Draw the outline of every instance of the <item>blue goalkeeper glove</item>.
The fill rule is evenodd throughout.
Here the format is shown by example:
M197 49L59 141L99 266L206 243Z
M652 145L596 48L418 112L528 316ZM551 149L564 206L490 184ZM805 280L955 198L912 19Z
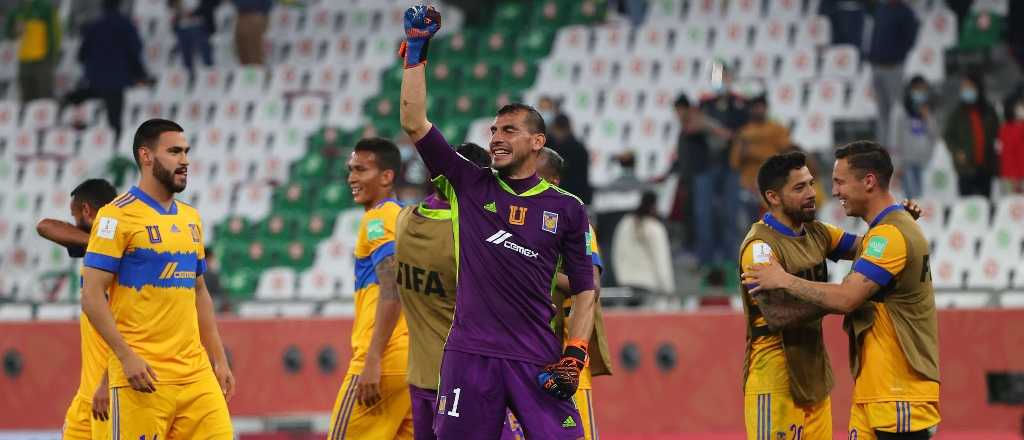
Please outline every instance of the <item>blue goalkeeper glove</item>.
M571 340L565 348L559 362L547 366L538 376L538 381L541 387L549 394L561 400L567 400L572 398L578 389L580 374L586 363L588 355L586 341L578 340Z
M441 17L438 11L432 6L425 6L419 5L407 9L404 15L404 27L406 38L402 43L399 50L399 56L404 59L405 68L411 68L425 63L430 39L441 28Z

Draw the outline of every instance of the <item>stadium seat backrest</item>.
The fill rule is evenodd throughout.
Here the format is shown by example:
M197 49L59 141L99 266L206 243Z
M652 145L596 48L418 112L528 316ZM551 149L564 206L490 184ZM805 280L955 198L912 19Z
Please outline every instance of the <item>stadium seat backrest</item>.
M101 105L101 101L96 99L91 99L76 105L69 105L63 109L60 115L60 124L66 126L75 123L81 123L87 126L93 126L98 122L97 117ZM0 122L0 126L3 126L2 122ZM0 133L2 133L2 128L0 128Z
M803 100L804 86L800 81L785 80L776 83L769 91L767 96L769 107L769 111L776 119L789 120L794 119L803 114Z
M796 127L792 132L792 138L797 144L802 146L809 151L826 151L831 148L834 143L833 121L831 116L819 111L812 111L797 119Z
M962 228L975 237L980 237L988 229L990 221L990 206L988 200L982 196L970 196L966 197L962 197L951 206L948 228Z
M644 25L677 24L682 21L682 15L684 8L684 2L681 0L661 0L657 1L648 2L648 14Z
M300 13L297 9L286 7L273 8L269 17L268 30L268 37L286 37L290 35L294 35L298 30L298 23L300 19Z
M239 202L235 209L236 213L250 220L255 221L261 220L270 213L272 205L272 190L271 186L264 182L253 182L239 187Z
M299 299L316 300L322 300L329 299L335 296L335 285L336 279L329 270L319 269L314 267L304 272L301 276L299 284L298 295Z
M341 127L342 129L351 130L358 128L363 121L363 117L362 108L363 102L362 98L345 93L335 93L330 102L330 109L328 113L326 123L332 125Z
M996 202L996 210L995 217L993 222L994 226L1002 226L1015 228L1018 230L1024 229L1024 196L1018 195L1012 195L1003 197Z
M632 118L638 114L640 93L637 90L623 87L618 87L608 91L605 95L605 100L604 105L601 111L601 115L608 118L616 118L622 120Z
M566 60L584 60L588 58L590 54L590 43L591 33L590 28L583 26L568 26L559 29L552 49L551 59Z
M308 10L306 16L307 24L303 30L304 34L311 36L323 37L327 37L335 35L339 22L343 15L338 11L325 4L320 4L312 7Z
M694 0L689 3L689 10L687 11L686 22L695 22L712 23L721 21L724 17L723 10L723 2L715 0Z
M68 321L73 320L78 316L81 311L81 307L74 304L40 304L37 309L36 314L36 320L41 321Z
M732 0L728 5L725 11L725 15L727 19L743 23L754 24L762 19L762 0Z
M261 274L257 289L255 293L255 298L263 300L284 300L291 299L295 293L296 275L293 269L285 267L274 267L266 270Z
M877 101L872 82L871 76L861 73L852 83L852 89L850 95L850 102L846 112L847 117L859 119L869 119L877 117Z
M797 27L796 37L794 41L797 46L807 48L813 48L823 46L830 44L832 37L831 24L827 17L816 15L807 18L798 22Z
M908 56L905 68L905 76L921 75L931 83L941 83L945 78L945 52L942 46L919 42L916 47L912 50Z
M919 34L919 41L936 45L944 49L954 46L957 42L957 18L953 12L941 6L930 12L927 16L923 17Z
M593 50L594 54L609 57L622 57L630 53L630 28L615 24L595 27L593 29L595 39Z
M671 51L670 42L670 27L660 23L653 23L649 22L636 30L634 44L632 53L643 56L658 57L664 57ZM665 3L663 2L654 2L657 3Z
M202 189L201 195L196 206L203 218L204 224L211 225L219 223L228 217L230 213L231 189L229 186L221 182L211 182Z
M195 83L193 91L196 95L201 96L207 99L219 99L227 94L228 70L216 68L204 68L202 69L197 69Z
M581 73L577 87L608 87L614 84L615 74L618 64L615 58L596 55L581 64Z
M998 224L995 225L983 235L980 254L983 256L992 256L998 258L1004 259L1009 262L1016 261L1021 258L1021 243L1024 238L1024 228Z
M64 128L51 128L45 132L43 139L43 147L42 152L47 155L51 155L61 158L69 158L75 151L77 136L72 130Z
M363 215L363 210L360 208L352 208L341 212L338 216L332 236L333 237L340 240L352 249L355 245L361 220Z
M19 126L19 118L20 108L17 101L4 100L0 102L0 136L16 131Z
M790 48L790 41L789 41L792 24L790 21L776 17L771 17L756 24L755 30L754 49L759 52L764 52L777 53L782 52Z
M859 51L857 47L850 45L834 45L825 50L823 60L822 76L835 78L850 79L856 78L859 70L860 58Z
M36 99L26 104L21 126L26 129L35 130L46 129L56 125L58 113L58 103L52 99Z
M962 257L953 252L943 249L932 254L930 264L933 286L935 289L961 289L963 286L963 275L965 270L961 261Z
M625 125L623 119L608 117L602 117L597 119L589 135L586 140L586 146L591 153L597 152L608 153L622 153L625 149L624 139L625 129Z
M11 40L0 41L0 80L13 80L16 76L18 63L17 60L18 46L17 41L10 39Z
M817 57L813 48L797 48L786 52L783 57L782 68L779 77L786 81L796 81L810 79L816 77L817 73Z
M714 38L710 49L713 55L717 57L734 57L746 54L750 48L748 44L748 39L750 31L750 25L742 22L732 21L718 24L713 28Z
M176 99L187 95L189 88L189 75L184 69L176 68L171 68L160 72L155 93L156 97L162 99Z
M1010 283L1010 273L1013 268L1012 263L1014 260L1003 259L993 255L983 255L978 259L971 259L969 263L967 278L967 284L968 288L1002 289L1008 288Z
M835 78L824 77L817 80L811 84L808 106L809 108L831 117L841 117L845 115L846 108L845 99L846 94L845 92L846 84L842 80Z
M257 101L253 119L253 123L267 129L274 129L282 127L285 121L285 102L281 99L272 97Z
M259 96L263 93L266 80L267 72L264 68L252 66L244 66L235 69L232 75L232 81L228 91L228 95L237 98L246 98L251 99L255 96Z
M288 119L288 125L294 127L312 129L322 127L324 112L324 103L322 98L315 96L303 96L292 101L291 110Z
M303 74L298 66L290 64L282 64L275 67L272 72L270 84L268 91L271 96L278 96L281 94L298 92L302 89L302 78Z
M775 72L775 68L778 55L771 53L767 53L760 51L752 51L741 57L741 63L739 76L743 78L753 78L770 80L776 76Z
M237 309L239 317L245 319L264 319L277 317L279 314L279 306L276 304L250 301L240 304Z
M1024 308L1024 291L1007 291L999 295L1000 305L1003 308Z
M771 0L767 2L768 8L768 16L775 19L794 20L798 20L804 16L803 5L803 0Z

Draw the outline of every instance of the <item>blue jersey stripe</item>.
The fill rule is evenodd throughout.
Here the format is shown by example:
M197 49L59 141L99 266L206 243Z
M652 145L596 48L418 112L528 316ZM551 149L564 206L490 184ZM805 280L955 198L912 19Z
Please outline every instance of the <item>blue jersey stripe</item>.
M161 252L143 248L137 248L131 252L126 253L122 259L124 263L118 273L118 285L139 290L146 286L150 286L158 288L194 288L199 262L196 252Z
M355 264L355 273L356 277L355 284L355 290L358 291L367 287L372 284L379 284L379 280L376 274L374 265L370 257L356 259Z
M860 273L872 281L881 286L887 286L894 276L886 270L874 263L870 261L862 259L858 259L854 264L852 269L855 271Z
M379 246L371 253L370 257L372 261L374 267L376 267L381 261L387 257L395 254L395 241L389 241Z
M118 273L121 259L97 253L89 252L85 255L83 262L84 266L102 270L111 273Z
M591 255L592 264L599 267L602 271L604 269L602 260L600 254L594 251Z
M207 263L205 259L200 259L197 264L196 273L197 276L204 275L207 270Z
M855 235L844 232L841 237L836 247L829 255L829 260L838 261L842 255L849 253L850 251L854 249L856 242L856 237Z

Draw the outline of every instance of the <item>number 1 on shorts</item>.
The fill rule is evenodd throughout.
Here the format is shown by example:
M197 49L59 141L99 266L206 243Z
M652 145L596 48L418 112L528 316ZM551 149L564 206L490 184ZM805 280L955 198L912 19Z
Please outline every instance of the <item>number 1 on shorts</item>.
M461 391L461 388L454 388L453 391L454 397L451 410L447 411L447 415L455 417L459 417L460 415L458 411L458 408Z

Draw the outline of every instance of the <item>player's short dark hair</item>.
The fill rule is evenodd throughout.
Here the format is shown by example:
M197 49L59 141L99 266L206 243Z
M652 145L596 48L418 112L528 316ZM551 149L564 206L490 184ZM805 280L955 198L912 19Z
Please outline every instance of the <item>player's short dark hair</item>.
M152 150L160 136L166 132L184 132L184 129L176 122L164 119L149 119L141 124L137 130L134 136L132 148L133 156L137 164L140 165L140 160L138 152L139 148L148 148Z
M402 164L401 155L397 146L391 141L387 139L378 137L372 137L359 140L354 147L354 151L359 152L368 152L374 154L377 166L383 171L390 170L396 174L400 173Z
M528 129L531 134L546 134L546 127L545 122L542 116L534 107L520 103L513 103L505 105L498 110L497 115L499 116L521 112L525 112L526 116L524 120Z
M76 203L83 203L88 205L95 210L97 210L112 201L117 195L117 191L113 185L104 179L97 178L85 180L71 191L72 200Z
M799 151L791 151L773 155L760 166L757 176L757 182L760 195L767 205L769 203L766 194L769 191L779 192L785 185L792 170L796 170L806 166L806 155Z
M837 149L835 153L836 160L846 159L850 167L860 179L868 173L874 174L883 188L888 189L894 169L890 154L879 144L873 141L861 140L847 144Z
M561 178L565 165L565 160L558 152L549 147L543 147L540 153L541 160L538 166L548 171L545 174L553 175Z
M490 154L487 150L477 144L470 142L459 145L456 149L457 152L466 159L480 167L486 168L490 167L492 162Z

